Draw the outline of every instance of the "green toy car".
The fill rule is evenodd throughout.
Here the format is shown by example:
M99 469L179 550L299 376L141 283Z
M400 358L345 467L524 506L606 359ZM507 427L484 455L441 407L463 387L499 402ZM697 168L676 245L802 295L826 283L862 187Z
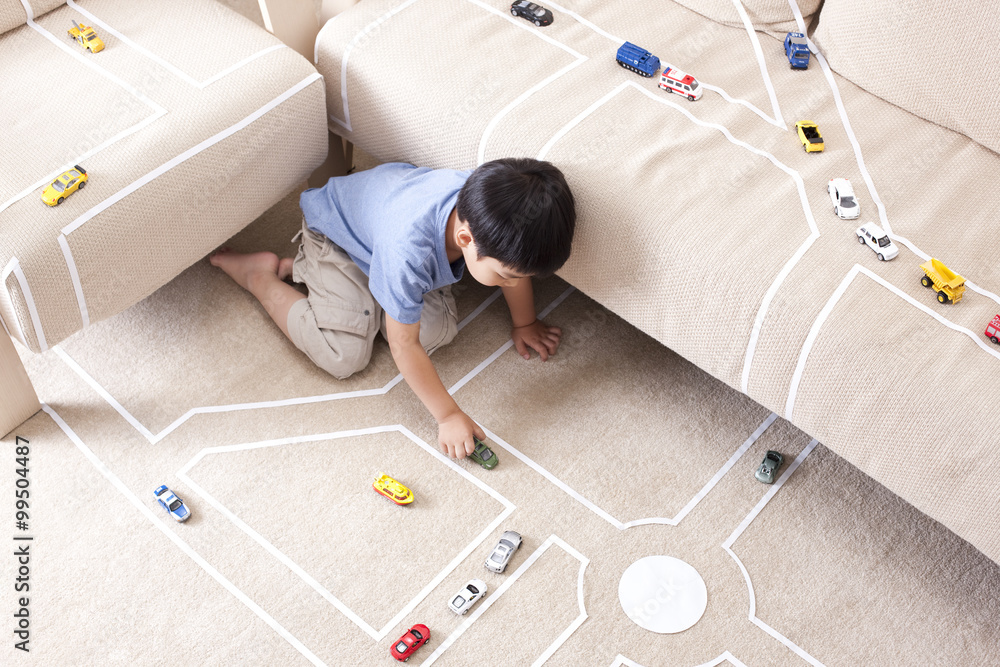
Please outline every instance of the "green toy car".
M470 459L488 470L493 469L498 463L498 459L494 452L487 447L484 442L474 436L475 445L475 449L473 453L469 455Z
M769 450L755 473L756 479L767 484L773 484L775 480L777 470L782 465L783 459L782 455L778 451Z

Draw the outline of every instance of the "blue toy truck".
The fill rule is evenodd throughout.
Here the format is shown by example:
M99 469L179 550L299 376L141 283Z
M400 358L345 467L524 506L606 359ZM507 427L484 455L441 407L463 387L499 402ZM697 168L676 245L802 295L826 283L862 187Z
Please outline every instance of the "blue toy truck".
M659 74L660 62L658 57L636 45L626 41L617 51L616 59L619 65L636 73L648 78Z
M808 67L810 54L806 39L802 33L796 32L788 32L784 41L784 47L786 55L792 69L807 69Z

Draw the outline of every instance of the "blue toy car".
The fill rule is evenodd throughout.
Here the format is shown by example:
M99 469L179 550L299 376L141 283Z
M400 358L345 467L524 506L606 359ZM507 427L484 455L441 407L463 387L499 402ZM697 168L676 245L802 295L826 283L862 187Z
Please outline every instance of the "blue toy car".
M636 45L626 41L617 51L616 59L619 65L648 78L659 74L660 65L660 61L658 57Z
M165 485L161 485L153 492L159 504L178 522L183 522L189 519L191 514L189 510L182 500L177 496Z
M786 55L792 69L807 69L808 67L810 54L806 39L802 33L796 32L788 32L784 41L784 47Z

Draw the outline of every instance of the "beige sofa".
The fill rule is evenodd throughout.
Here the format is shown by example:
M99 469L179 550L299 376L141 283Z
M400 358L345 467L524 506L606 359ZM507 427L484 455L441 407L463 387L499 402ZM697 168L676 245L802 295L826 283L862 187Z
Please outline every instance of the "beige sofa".
M399 160L436 167L469 168L497 156L524 155L551 160L565 171L579 203L578 239L561 277L710 373L786 418L1000 562L1000 401L1000 348L988 341L983 329L1000 308L1000 252L994 206L1000 199L1000 107L993 103L1000 70L991 64L1000 42L997 13L979 17L973 7L940 8L925 0L902 9L887 0L766 1L686 0L675 2L544 2L556 19L541 29L513 16L503 0L367 0L325 24L317 43L317 67L327 81L328 127L383 161ZM691 103L616 65L616 49L628 39L698 78L708 91ZM920 264L933 255L969 280L962 303L942 305L920 283ZM781 47L785 31L799 27L811 36L817 50L807 71L791 70ZM900 248L898 258L883 263L859 241L854 230L865 221L882 225ZM834 214L826 185L834 177L850 178L861 206L860 220L843 220ZM805 154L792 125L805 118L818 123L827 149Z
M114 315L153 292L247 224L306 179L328 154L323 80L309 62L259 26L212 0L182 0L166 3L150 0L0 0L0 79L4 82L0 116L6 120L0 131L0 318L9 335L34 352L44 351L88 325ZM90 179L85 188L51 209L40 200L41 191L56 175L76 165L84 166ZM93 26L107 47L97 54L85 51L66 34L75 22Z

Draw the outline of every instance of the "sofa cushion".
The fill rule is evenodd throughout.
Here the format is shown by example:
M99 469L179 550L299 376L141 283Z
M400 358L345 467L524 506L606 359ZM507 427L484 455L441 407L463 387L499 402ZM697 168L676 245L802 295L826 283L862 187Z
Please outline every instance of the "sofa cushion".
M326 79L331 127L382 161L400 160L433 167L469 168L502 156L547 158L564 171L577 199L578 223L572 256L559 275L686 358L789 420L999 561L1000 531L994 498L1000 497L1000 409L988 390L1000 373L1000 351L982 333L1000 305L1000 265L996 260L994 212L982 202L1000 200L1000 157L971 140L901 110L824 69L815 59L807 71L790 70L780 39L714 23L675 3L577 1L572 16L553 6L554 23L541 29L509 15L504 6L473 0L368 0L326 24L317 45L317 67ZM627 39L694 75L709 90L692 103L615 64L616 49ZM938 257L970 281L964 301L943 306L919 282L924 255ZM855 235L856 227L871 220L885 226L901 247L898 259L882 263ZM861 219L849 222L834 215L826 184L835 176L851 179L861 205ZM805 153L792 124L801 119L815 120L827 143L823 153Z
M863 88L910 112L968 136L996 152L1000 152L1000 107L996 103L996 92L1000 87L1000 68L996 64L996 55L1000 46L1000 13L976 3L900 3L887 0L826 0L813 39L822 50L834 70Z
M0 169L9 176L0 181L0 291L0 315L11 334L38 352L89 324L113 315L151 293L247 224L301 182L323 161L327 151L322 79L307 61L251 22L211 0L181 0L167 4L151 0L91 0L62 6L0 36L0 78L13 84L0 103L2 117L14 120L0 128ZM39 198L48 181L77 164L90 176L85 188L53 208ZM107 47L96 55L82 50L66 35L72 20L94 26Z

